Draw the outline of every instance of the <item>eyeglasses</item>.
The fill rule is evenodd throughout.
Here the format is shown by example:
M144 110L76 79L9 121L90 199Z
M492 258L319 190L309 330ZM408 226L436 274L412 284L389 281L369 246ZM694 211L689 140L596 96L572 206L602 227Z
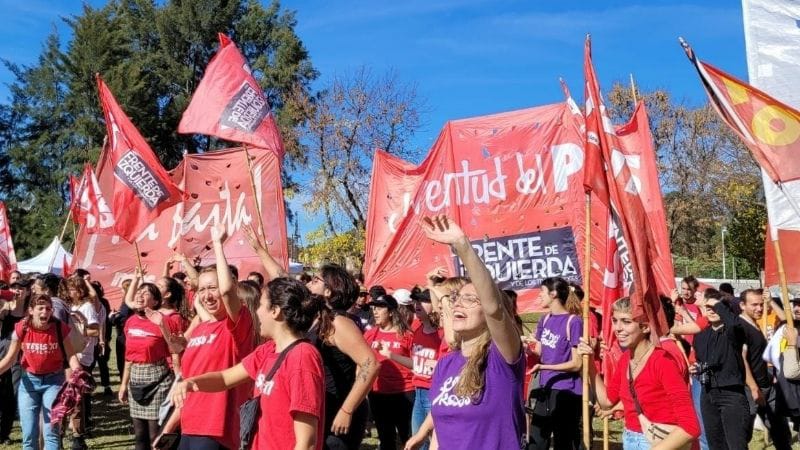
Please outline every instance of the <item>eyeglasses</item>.
M323 284L324 285L326 284L324 279L322 278L318 275L314 275L311 281L314 282L318 282Z
M467 295L461 294L463 295L458 295L452 298L452 305L455 305L459 303L466 308L472 308L476 306L481 302L478 296L472 295L467 294Z

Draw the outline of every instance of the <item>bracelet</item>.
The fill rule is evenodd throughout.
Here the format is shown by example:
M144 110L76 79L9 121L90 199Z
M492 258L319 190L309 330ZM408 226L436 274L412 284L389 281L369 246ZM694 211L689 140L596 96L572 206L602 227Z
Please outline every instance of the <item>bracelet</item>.
M352 416L352 411L348 411L342 406L341 408L340 406L340 411L344 412L346 414Z

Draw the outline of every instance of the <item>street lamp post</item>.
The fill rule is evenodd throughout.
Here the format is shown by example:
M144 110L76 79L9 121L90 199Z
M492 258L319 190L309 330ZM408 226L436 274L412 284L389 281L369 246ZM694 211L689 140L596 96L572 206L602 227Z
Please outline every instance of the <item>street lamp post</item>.
M723 279L727 279L726 274L726 256L725 239L725 235L727 232L727 228L723 226L721 231L722 241L722 273Z

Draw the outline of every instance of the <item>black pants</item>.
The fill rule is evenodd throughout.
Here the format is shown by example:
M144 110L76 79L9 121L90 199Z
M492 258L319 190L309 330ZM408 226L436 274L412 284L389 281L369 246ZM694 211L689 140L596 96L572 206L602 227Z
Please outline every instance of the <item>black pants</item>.
M531 421L529 441L527 450L548 450L551 446L551 439L554 449L575 450L582 448L581 441L582 414L581 407L582 397L571 391L554 389L549 391L549 397L547 401L549 414L545 416L537 415L533 416Z
M119 333L115 339L116 362L120 381L123 374L124 369L125 357L125 339L124 335L119 335Z
M764 405L758 405L753 399L749 389L744 389L748 400L750 417L747 438L748 443L752 438L752 434L755 416L759 416L767 429L770 437L776 450L791 450L791 434L787 418L777 412L778 391L774 385L761 389L762 398L766 400Z
M108 364L111 350L108 346L105 348L105 352L101 352L101 348L98 344L95 348L95 361L99 371L100 375L101 386L105 388L110 387L110 376Z
M132 418L132 422L134 431L135 443L135 450L152 450L152 443L158 435L159 431L158 420L152 420L142 419L136 418Z
M326 395L325 435L324 450L359 450L365 433L365 429L369 414L369 409L367 400L363 401L361 405L353 411L350 427L347 434L341 435L335 435L331 433L331 429L332 423L341 406L341 402L334 396L330 395Z
M404 445L411 435L411 417L414 403L415 391L392 394L369 393L369 404L380 442L380 450L396 450L398 445Z
M13 368L0 375L0 441L8 439L10 436L17 409L17 398L15 394L13 379Z
M749 407L744 387L740 386L719 388L708 388L704 385L701 397L701 408L704 426L708 445L710 450L747 450L748 444L747 436L750 418Z

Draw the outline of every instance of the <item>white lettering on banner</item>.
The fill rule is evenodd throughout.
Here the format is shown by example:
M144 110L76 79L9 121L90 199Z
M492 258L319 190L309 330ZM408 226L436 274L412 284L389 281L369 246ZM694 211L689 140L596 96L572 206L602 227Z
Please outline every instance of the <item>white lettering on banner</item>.
M538 287L544 278L561 277L580 284L582 280L579 268L576 263L578 258L571 227L564 227L537 232L475 240L470 243L487 268L495 281L501 289L529 289ZM460 259L456 257L455 264L460 275L466 275L466 271Z
M148 167L145 161L131 148L119 159L114 167L114 172L116 176L142 200L147 208L151 210L155 209L161 202L167 199L169 195L165 187L157 177L152 168Z
M469 161L461 160L461 172L453 173L445 172L441 181L437 180L428 181L424 189L426 196L426 205L431 212L436 212L452 204L467 205L471 203L480 204L489 204L491 197L501 201L506 200L505 177L502 173L501 160L498 156L494 158L495 177L491 181L487 170L470 170ZM442 200L438 199L443 195Z
M461 397L451 393L454 389L460 378L460 376L453 376L446 379L440 388L440 392L434 399L431 404L433 407L437 405L451 407L462 408L471 404L471 399L467 397Z
M393 212L387 218L388 226L391 233L396 233L399 221L413 209L413 214L419 214L421 205L425 206L429 212L434 213L452 205L490 204L492 200L503 201L507 200L507 189L506 182L508 175L504 174L501 157L497 156L492 159L493 170L471 168L468 160L460 160L461 171L455 172L444 172L440 179L427 181L418 189L422 198L412 202L412 194L408 192L402 193L402 204L399 211ZM551 156L553 163L553 188L556 193L564 192L568 189L570 177L580 172L584 162L583 150L577 144L568 143L551 146ZM542 156L538 154L533 156L534 167L526 167L525 161L531 157L520 152L514 152L518 175L513 179L515 192L524 195L531 195L548 192Z
M630 175L630 179L625 185L625 191L634 195L641 195L642 189L641 190L642 184L640 178L634 173L639 171L641 167L641 157L638 155L626 155L617 149L612 149L611 164L614 177L617 178L620 174L625 166L629 167Z

